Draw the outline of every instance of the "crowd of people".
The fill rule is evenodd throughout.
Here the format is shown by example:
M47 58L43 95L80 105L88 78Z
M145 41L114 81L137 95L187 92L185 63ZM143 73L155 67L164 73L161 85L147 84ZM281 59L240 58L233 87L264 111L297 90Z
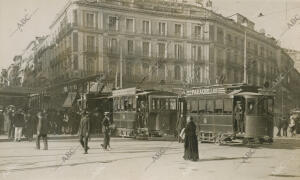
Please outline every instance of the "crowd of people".
M2 109L0 113L0 134L8 134L8 138L12 140L19 141L21 140L21 137L25 138L31 141L34 133L35 135L37 132L36 128L38 123L38 110L30 110L19 108L14 107L16 106L9 106ZM44 112L47 117L48 123L48 132L46 133L57 135L66 134L70 134L74 135L77 134L81 117L81 113L72 109L64 110L48 109ZM89 113L90 120L91 124L91 133L96 134L102 133L102 120L104 116L96 107L94 110Z

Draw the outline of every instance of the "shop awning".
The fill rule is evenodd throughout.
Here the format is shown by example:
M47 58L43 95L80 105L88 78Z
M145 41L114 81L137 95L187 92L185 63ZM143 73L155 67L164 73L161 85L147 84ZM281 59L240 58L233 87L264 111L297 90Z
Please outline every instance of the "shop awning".
M65 100L64 104L63 105L64 108L68 108L72 107L73 104L76 98L77 94L78 93L72 92L71 94L70 92Z

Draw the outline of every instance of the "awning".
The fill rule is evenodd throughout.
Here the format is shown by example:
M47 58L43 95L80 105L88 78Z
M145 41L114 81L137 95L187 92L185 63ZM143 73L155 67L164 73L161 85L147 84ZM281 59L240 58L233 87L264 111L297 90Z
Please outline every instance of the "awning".
M146 95L152 93L150 92L143 92L135 94L138 96L141 95Z
M65 100L64 104L63 105L64 108L68 108L72 107L73 104L76 98L77 94L78 93L72 92L71 94L70 92Z

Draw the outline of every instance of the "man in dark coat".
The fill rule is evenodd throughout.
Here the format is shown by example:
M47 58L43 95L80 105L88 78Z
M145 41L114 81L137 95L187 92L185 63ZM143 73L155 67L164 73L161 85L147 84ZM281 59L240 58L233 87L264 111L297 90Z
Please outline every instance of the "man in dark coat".
M82 147L83 147L85 151L84 154L88 154L88 148L89 150L88 144L88 140L90 133L90 119L87 112L85 111L83 111L79 127L79 131L78 132L80 139L80 143Z
M32 141L33 137L33 118L31 112L29 112L28 109L25 113L24 117L25 121L25 135L29 141Z
M192 117L188 117L187 120L187 124L184 131L185 132L184 147L184 154L183 158L186 160L190 160L195 161L199 160L198 146L198 142L196 134L196 126L192 119Z
M107 112L105 112L104 116L105 114L105 116L102 122L103 129L104 135L104 143L100 145L105 149L106 150L109 145L110 147L110 127L109 129L110 124L110 120L108 116L110 114Z
M48 150L47 133L48 135L48 118L46 112L46 110L43 110L43 112L38 112L37 116L38 118L37 131L36 148L39 149L40 149L40 140L41 136L43 138L44 146L44 150Z

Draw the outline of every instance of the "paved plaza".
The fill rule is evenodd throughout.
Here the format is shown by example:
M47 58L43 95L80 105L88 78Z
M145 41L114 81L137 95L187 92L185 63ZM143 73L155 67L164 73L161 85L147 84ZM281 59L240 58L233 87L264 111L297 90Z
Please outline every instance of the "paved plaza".
M173 141L141 141L132 139L112 138L111 144L112 148L109 152L100 149L101 138L93 138L90 142L90 147L89 154L83 154L83 149L78 146L78 140L70 139L50 140L48 151L34 149L34 142L0 142L0 179L6 180L35 179L73 180L80 179L90 180L97 179L115 180L119 179L126 180L153 180L170 179L174 180L193 179L202 179L206 180L225 179L300 179L300 139L278 139L271 145L264 145L253 147L247 147L239 145L231 146L218 146L214 144L199 144L199 150L200 160L196 162L187 161L183 160L183 145Z

